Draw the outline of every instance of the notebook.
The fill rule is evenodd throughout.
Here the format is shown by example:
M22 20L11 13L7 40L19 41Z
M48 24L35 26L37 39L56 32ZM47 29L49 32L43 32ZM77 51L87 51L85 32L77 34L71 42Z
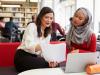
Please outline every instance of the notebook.
M96 59L97 55L97 53L95 52L91 52L93 53L72 53L68 54L67 60L65 68L65 72L68 73L73 73L84 72L85 70L86 65L89 64L96 64L97 57Z

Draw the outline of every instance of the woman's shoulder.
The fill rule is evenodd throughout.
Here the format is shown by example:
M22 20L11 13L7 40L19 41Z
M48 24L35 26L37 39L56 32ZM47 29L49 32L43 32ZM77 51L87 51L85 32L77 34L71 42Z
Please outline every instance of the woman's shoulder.
M96 34L93 32L91 36L92 37L96 37Z
M94 33L91 34L91 39L96 39L96 34Z
M31 23L27 26L30 27L36 27L36 24L35 23Z
M31 23L25 28L28 29L36 30L36 28L37 28L35 23Z

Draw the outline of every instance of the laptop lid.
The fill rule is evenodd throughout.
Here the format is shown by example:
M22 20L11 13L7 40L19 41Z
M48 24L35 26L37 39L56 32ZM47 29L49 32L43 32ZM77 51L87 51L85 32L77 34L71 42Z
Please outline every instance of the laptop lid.
M89 64L96 64L96 59L97 53L95 52L91 52L93 53L69 53L67 59L65 70L65 72L69 73L67 72L71 73L80 72L84 72L85 70L86 65Z

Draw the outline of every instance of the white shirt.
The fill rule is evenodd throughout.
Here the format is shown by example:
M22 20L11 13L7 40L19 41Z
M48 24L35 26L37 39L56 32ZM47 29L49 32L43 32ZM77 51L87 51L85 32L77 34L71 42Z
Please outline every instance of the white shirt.
M17 48L20 49L22 49L27 52L33 54L37 54L38 56L38 52L35 52L35 47L37 44L41 44L42 41L44 45L45 44L48 44L50 41L51 35L49 35L45 38L41 37L40 39L37 35L38 35L37 32L37 28L35 23L30 23L25 30L22 41L21 45Z

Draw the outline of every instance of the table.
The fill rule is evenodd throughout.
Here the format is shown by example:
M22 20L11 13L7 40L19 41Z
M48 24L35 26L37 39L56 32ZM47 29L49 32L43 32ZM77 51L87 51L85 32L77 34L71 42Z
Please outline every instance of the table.
M19 75L89 75L85 73L87 72L77 73L64 73L64 71L60 68L44 68L42 69L36 69L28 70L18 74ZM98 74L93 74L96 75L100 75Z

